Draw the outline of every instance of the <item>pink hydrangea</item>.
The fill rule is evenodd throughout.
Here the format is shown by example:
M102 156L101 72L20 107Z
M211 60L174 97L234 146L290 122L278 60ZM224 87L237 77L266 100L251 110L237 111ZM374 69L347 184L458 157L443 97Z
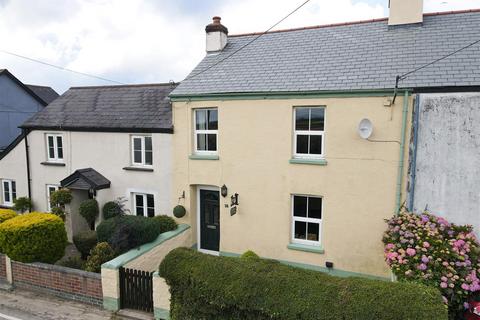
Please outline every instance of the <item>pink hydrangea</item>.
M406 253L410 256L414 256L416 254L416 250L412 248L407 248Z

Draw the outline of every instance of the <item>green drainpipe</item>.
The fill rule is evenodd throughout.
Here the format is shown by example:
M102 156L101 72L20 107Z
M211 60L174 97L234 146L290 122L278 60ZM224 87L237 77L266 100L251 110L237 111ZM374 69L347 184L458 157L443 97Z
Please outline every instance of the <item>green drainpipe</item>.
M401 204L402 184L403 180L404 162L405 140L406 129L408 112L408 102L409 92L406 90L404 94L403 108L402 119L401 138L400 149L399 161L397 181L395 213L398 214L400 210Z

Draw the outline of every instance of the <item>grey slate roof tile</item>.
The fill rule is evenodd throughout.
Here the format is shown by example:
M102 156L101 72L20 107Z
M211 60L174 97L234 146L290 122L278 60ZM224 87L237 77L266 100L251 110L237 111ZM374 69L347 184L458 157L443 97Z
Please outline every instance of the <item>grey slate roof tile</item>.
M219 54L207 55L177 88L170 95L196 95L220 93L272 92L378 89L389 89L395 86L395 77L432 61L480 39L480 11L432 15L425 15L423 25L415 25L388 27L386 20L355 24L268 33L228 59L205 72L195 75L233 52L257 35L229 36L226 48ZM480 86L480 43L455 55L415 73L400 83L400 87Z
M171 103L168 96L175 86L168 84L150 84L148 85L130 85L87 87L77 87L71 88L41 111L25 122L21 127L33 129L50 129L75 130L134 131L173 132Z
M48 104L55 100L59 95L55 90L50 87L46 86L31 85L27 84L26 85L27 87Z

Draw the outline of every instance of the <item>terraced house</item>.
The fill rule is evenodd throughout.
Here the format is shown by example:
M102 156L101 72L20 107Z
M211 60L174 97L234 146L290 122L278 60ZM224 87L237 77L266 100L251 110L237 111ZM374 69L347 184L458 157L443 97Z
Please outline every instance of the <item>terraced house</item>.
M21 142L6 154L0 163L0 179L7 177L15 184L15 197L26 196L32 199L35 209L39 211L50 211L49 197L51 193L61 187L67 187L73 191L73 198L66 221L69 236L89 227L78 213L78 207L83 200L95 197L101 206L106 202L121 198L125 200L125 205L132 215L152 216L171 212L171 179L172 165L171 160L173 128L171 118L171 106L167 96L175 86L170 84L148 85L85 87L71 88L43 110L22 124L26 135ZM1 199L4 206L13 206L13 201L7 201L8 189L3 186ZM10 192L10 198L14 197Z
M480 12L474 11L422 15L422 1L391 0L390 17L386 19L269 32L260 37L256 34L228 35L228 30L216 16L206 28L206 56L183 82L172 92L174 135L172 203L177 200L188 209L183 221L192 225L195 236L192 240L200 251L219 255L237 255L251 249L263 257L277 259L286 263L341 275L365 275L388 278L389 272L383 259L382 234L385 229L384 219L391 217L403 204L410 206L414 157L414 137L418 132L413 111L418 109L420 100L433 94L460 95L467 91L478 91L480 83L480 62L477 48L470 48L430 65L426 64L476 40L480 31ZM432 122L433 128L446 122ZM435 161L424 164L435 167Z

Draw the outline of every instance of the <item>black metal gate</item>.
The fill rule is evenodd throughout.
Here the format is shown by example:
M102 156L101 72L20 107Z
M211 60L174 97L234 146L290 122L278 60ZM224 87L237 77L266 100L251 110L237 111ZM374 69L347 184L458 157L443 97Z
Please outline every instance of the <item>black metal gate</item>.
M132 309L149 312L153 312L153 272L149 272L125 268L121 267L119 270L120 280L120 296L121 308Z

